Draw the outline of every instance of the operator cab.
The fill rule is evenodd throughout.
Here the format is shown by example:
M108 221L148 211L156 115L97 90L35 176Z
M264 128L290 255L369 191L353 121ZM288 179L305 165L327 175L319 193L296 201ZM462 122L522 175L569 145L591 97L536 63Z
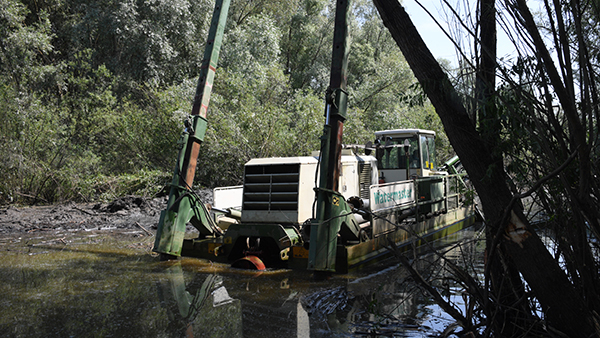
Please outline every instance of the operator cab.
M431 176L429 175L438 174L435 153L435 131L417 129L399 129L395 130L375 131L376 140L374 145L380 177L380 183L401 181L416 177Z

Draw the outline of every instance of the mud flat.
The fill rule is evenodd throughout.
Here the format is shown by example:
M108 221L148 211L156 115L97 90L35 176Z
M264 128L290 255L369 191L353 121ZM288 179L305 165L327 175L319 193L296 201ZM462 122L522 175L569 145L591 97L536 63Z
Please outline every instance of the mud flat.
M149 199L136 196L125 196L116 199L109 203L70 203L45 206L16 207L11 205L7 206L0 206L0 234L4 235L41 232L64 231L138 230L147 234L155 232L161 212L166 206L167 200L166 196ZM212 191L207 189L198 192L207 203L212 203Z

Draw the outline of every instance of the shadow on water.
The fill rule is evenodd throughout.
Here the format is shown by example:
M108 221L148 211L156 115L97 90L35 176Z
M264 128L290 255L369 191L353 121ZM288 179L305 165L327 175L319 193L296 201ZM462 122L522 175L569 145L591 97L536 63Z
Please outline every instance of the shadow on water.
M315 282L307 272L285 270L258 272L243 271L201 260L185 258L175 262L161 262L150 254L152 237L118 237L87 239L66 237L60 241L50 238L24 239L4 243L0 256L0 337L296 337L369 337L374 336L421 337L439 333L450 322L448 317L419 290L401 267L392 262L350 275L336 276L327 281ZM450 282L443 278L443 262L431 255L432 259L420 259L418 265L421 272L440 282L436 287L457 303L461 304L461 297ZM466 251L477 252L476 243L467 241L473 237L473 231L466 231L458 236L439 243L442 247L450 243L467 243L445 250L445 255L454 261L464 260Z

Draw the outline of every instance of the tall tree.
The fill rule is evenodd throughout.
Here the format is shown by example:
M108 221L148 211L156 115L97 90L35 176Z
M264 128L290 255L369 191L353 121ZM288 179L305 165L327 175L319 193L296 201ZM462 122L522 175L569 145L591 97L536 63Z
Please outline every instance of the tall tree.
M497 257L515 266L523 277L541 305L548 325L572 337L584 337L597 336L599 332L595 316L557 262L544 245L523 214L523 209L520 203L515 202L521 197L512 193L509 184L509 179L505 173L502 154L476 128L447 76L433 57L403 7L395 0L374 0L385 25L389 29L427 95L436 109L452 145L463 162L464 166L473 182L481 200L486 217L486 224L490 227L487 254L489 258ZM512 331L503 332L503 324L513 326L517 323L502 323L492 322L493 327L501 334L511 334ZM502 295L495 294L484 301L503 301ZM516 305L508 303L500 305L508 307ZM518 276L508 276L514 282ZM496 288L491 292L499 292Z
M475 91L476 113L477 120L475 124L488 149L492 151L495 163L503 163L501 148L501 121L497 107L496 82L496 52L497 48L496 27L496 9L494 0L479 0L479 36L475 44L479 49L477 54ZM521 281L520 275L513 261L507 258L507 253L503 246L497 246L497 254L488 255L487 266L489 287L498 300L495 304L497 308L493 310L489 301L485 304L488 315L488 321L493 326L499 328L502 335L509 336L516 336L523 327L527 327L528 316L523 315L531 312L528 302L519 301L525 297L525 288ZM486 227L486 245L489 249L495 246L497 227ZM491 318L497 318L493 324Z

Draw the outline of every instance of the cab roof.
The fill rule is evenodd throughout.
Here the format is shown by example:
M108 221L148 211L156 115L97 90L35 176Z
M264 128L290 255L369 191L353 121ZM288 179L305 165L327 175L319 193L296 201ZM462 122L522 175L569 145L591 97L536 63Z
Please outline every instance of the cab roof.
M435 136L435 132L430 130L418 129L393 129L395 130L391 130L377 131L375 132L375 136L378 137L386 136L393 137L410 137L419 134L426 135Z

